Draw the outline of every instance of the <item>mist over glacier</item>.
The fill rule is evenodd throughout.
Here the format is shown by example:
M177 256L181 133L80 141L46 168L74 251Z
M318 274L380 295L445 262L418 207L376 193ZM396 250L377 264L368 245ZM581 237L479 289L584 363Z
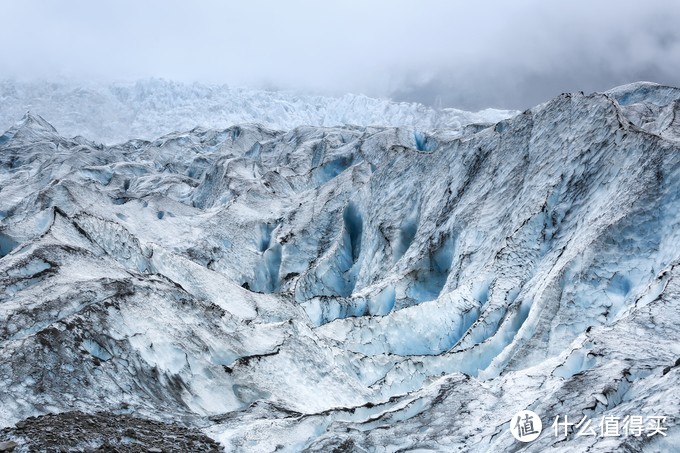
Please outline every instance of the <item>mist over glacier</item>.
M399 103L363 95L323 96L281 91L266 91L202 83L184 83L158 79L147 79L129 83L80 82L69 80L54 82L36 81L30 82L0 81L0 130L4 131L28 111L37 113L56 127L63 136L79 135L108 145L134 139L152 140L169 133L188 130L198 127L221 129L238 124L255 123L278 130L288 130L301 126L408 126L425 130L437 128L458 129L467 124L500 121L519 112L512 110L486 109L476 113L450 108L437 109L417 103Z
M640 82L597 94L566 93L524 112L440 110L361 97L320 98L234 90L223 91L153 81L123 88L85 89L4 83L2 120L13 123L0 138L0 334L0 424L7 428L32 416L76 411L138 417L200 429L228 451L641 451L669 451L679 443L677 389L680 384L680 89ZM558 414L571 419L665 415L667 436L554 437L549 425ZM508 432L512 415L527 408L541 415L545 430L535 442L520 445ZM8 431L20 446L31 444L19 428ZM93 112L64 106L83 99ZM210 110L213 95L223 110ZM261 120L259 105L272 116ZM22 113L31 97L31 113Z

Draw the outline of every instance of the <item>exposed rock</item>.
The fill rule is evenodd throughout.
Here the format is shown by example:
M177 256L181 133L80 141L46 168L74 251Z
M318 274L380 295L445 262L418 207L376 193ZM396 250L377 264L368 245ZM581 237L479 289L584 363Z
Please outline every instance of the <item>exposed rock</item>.
M33 451L84 451L107 452L143 452L186 451L217 452L222 450L217 443L196 429L131 416L108 413L85 414L81 412L67 412L28 419L24 422L24 429L20 431L7 427L1 431L3 437L16 437L20 440L16 452ZM0 451L11 451L17 446L17 442L0 443ZM95 421L95 426L91 425L88 421Z
M10 452L14 451L17 446L17 443L13 441L4 441L0 442L0 452Z

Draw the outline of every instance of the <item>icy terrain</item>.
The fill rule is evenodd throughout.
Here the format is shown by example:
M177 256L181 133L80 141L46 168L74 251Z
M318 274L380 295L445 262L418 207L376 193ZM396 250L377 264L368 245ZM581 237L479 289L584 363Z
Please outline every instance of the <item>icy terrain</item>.
M119 143L131 139L153 139L171 132L189 130L195 127L222 128L245 123L257 123L273 129L288 130L300 126L408 126L426 130L439 128L458 129L469 123L497 122L519 112L489 109L475 113L448 108L435 109L414 103L400 103L349 94L339 97L314 96L283 92L271 92L204 84L185 84L156 79L131 83L106 84L102 83L79 84L69 81L49 83L40 81L30 82L0 81L0 131L6 130L27 111L38 113L58 129L63 136L70 137L78 135L107 144Z
M609 451L670 451L679 444L680 325L680 89L640 83L597 94L567 94L491 126L469 124L438 130L415 127L299 127L283 131L252 125L175 132L152 141L134 140L113 146L63 136L38 114L25 115L0 138L0 424L7 427L29 416L68 411L105 411L176 422L201 429L229 451ZM586 415L596 424L605 416L666 416L664 436L556 436L550 426L557 415L578 423ZM544 431L533 443L518 443L509 432L512 414L527 408L542 416Z

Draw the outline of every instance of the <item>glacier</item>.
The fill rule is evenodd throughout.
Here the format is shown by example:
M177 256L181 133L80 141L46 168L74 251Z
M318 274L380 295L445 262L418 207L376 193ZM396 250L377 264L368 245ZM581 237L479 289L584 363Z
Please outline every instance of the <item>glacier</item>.
M0 81L0 130L6 130L27 111L37 112L66 136L82 136L107 144L113 144L135 139L152 140L163 135L178 131L187 131L197 126L214 129L223 129L234 125L252 123L279 130L288 130L301 126L408 126L419 130L443 129L456 130L473 123L494 123L519 113L511 110L488 109L477 112L469 112L452 108L434 108L416 103L397 102L360 95L324 96L281 91L266 91L220 85L197 83L183 83L161 79L151 79L128 82L109 83L89 81L81 83L66 79L59 81L24 81L8 80Z
M457 115L454 122L402 106L380 126L374 124L385 104L357 105L364 121L314 120L301 126L299 113L317 108L303 98L292 122L247 121L236 125L180 128L157 138L133 138L93 128L76 134L77 117L64 136L34 108L0 135L0 403L0 425L21 450L32 442L16 424L35 416L76 412L132 416L198 429L229 451L671 451L680 444L678 390L680 376L680 89L641 82L595 94L567 93L519 114ZM571 419L637 416L666 416L663 436L557 436L549 425L559 416ZM544 430L535 442L520 443L509 433L512 415L527 408L541 415ZM1 92L22 91L6 83Z

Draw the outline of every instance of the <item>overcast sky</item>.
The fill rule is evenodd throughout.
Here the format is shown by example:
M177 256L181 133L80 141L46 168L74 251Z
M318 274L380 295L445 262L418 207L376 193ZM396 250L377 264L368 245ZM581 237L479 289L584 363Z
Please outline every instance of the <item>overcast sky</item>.
M348 92L471 109L489 107L526 108L566 91L594 91L641 79L680 86L680 2L674 0L562 1L528 0L467 2L414 0L272 1L163 0L147 1L49 1L23 0L1 3L0 50L0 78L34 79L67 77L119 81L150 77L332 94Z

